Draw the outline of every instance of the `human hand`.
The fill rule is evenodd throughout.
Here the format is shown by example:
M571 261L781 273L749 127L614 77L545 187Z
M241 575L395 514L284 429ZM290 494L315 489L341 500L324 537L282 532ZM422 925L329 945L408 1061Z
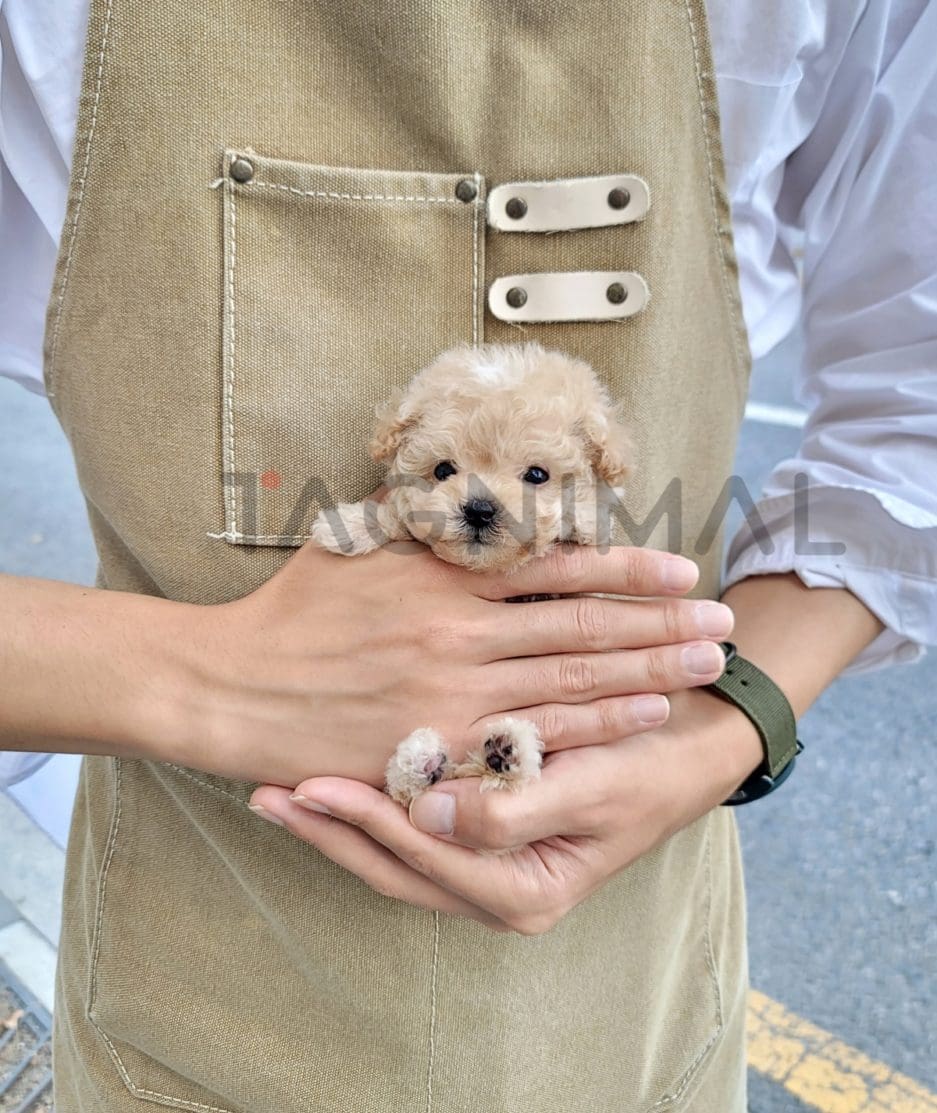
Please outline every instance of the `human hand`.
M477 780L443 782L412 802L409 814L385 795L360 782L330 777L308 779L294 793L269 785L255 790L250 804L263 817L283 825L382 894L424 908L470 917L496 930L535 934L545 931L622 869L727 798L761 760L761 744L751 723L741 712L706 692L684 692L674 697L674 714L666 726L632 739L552 753L546 758L542 778L519 793L478 791ZM481 855L475 848L496 851L519 847L499 856Z
M534 720L550 751L609 741L659 726L669 711L662 694L710 682L720 674L725 658L715 643L731 631L732 612L719 604L679 598L696 583L697 566L683 558L648 549L563 547L509 575L472 573L439 560L420 545L395 545L366 556L345 559L306 544L267 583L242 600L203 609L194 641L199 650L198 729L192 732L188 764L228 776L290 786L311 775L334 774L381 786L386 762L398 742L419 726L433 725L447 741L455 760L484 740L487 723L509 713ZM518 594L616 592L641 599L568 598L506 606L502 600Z

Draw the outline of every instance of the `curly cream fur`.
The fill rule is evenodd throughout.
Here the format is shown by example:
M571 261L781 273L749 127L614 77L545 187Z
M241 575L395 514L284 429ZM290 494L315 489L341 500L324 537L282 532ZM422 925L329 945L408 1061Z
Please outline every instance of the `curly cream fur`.
M607 539L610 503L619 498L630 464L630 443L624 426L603 385L588 364L535 344L463 346L444 352L413 379L406 390L379 406L370 451L377 461L388 463L385 500L341 506L318 515L312 539L334 552L358 556L393 540L411 537L429 546L439 558L475 570L512 570L563 540L592 545ZM507 718L494 725L486 746L457 768L448 762L441 738L429 728L421 728L402 742L387 766L387 791L403 804L438 780L454 776L482 776L482 788L519 786L538 776L543 746L532 723ZM464 505L472 499L484 499L498 510L492 527L479 536L465 524ZM548 472L549 480L538 486L524 480L525 473L534 466ZM457 471L442 481L433 474L441 461L449 461ZM503 749L491 756L494 738L514 744L505 761Z
M603 510L618 496L629 469L630 445L627 433L602 384L587 364L534 343L455 348L445 352L413 379L407 390L379 408L371 450L376 460L388 463L385 531L389 540L404 533L430 546L441 559L477 570L510 570L562 540L592 545L603 539L600 528L609 515ZM472 497L493 499L502 510L499 533L482 546L465 537L460 507ZM522 481L525 471L533 465L547 469L550 481L536 488ZM433 470L444 459L453 462L458 472L442 483L434 479Z

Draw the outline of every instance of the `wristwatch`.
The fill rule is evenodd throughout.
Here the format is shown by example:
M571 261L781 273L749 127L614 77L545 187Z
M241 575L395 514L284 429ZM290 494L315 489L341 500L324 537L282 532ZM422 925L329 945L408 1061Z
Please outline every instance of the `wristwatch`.
M726 666L720 678L706 688L739 708L753 723L761 739L764 755L764 761L723 804L730 806L745 804L771 793L787 780L794 768L796 758L805 748L798 738L794 715L786 696L769 677L749 661L739 655L733 642L722 642L726 658Z

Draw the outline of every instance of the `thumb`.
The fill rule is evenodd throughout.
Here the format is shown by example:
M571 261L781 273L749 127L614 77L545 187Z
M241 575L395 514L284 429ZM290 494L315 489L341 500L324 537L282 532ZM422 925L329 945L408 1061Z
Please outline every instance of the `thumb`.
M421 831L472 848L495 851L509 849L557 832L544 830L554 821L544 811L544 794L537 791L542 782L529 783L519 792L504 790L480 791L480 778L468 778L444 782L412 800L409 807L410 824Z

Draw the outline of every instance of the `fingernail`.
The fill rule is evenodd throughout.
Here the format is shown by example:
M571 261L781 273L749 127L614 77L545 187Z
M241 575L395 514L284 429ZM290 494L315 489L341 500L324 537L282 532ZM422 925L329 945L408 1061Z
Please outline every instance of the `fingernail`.
M681 661L683 666L690 675L697 676L718 674L724 664L724 655L719 646L713 643L691 645L683 649L681 653Z
M651 695L638 698L634 702L634 708L637 720L646 725L662 724L667 719L669 712L669 703L665 696L659 695Z
M720 603L708 601L695 606L694 612L697 626L700 633L705 636L714 637L726 637L731 631L734 624L734 615L729 607Z
M260 805L254 804L248 804L249 809L262 818L278 826L285 826L284 822L279 818Z
M427 833L446 835L451 835L454 829L455 809L455 800L453 794L446 792L423 793L412 801L409 808L410 820L413 826Z
M332 815L331 811L324 805L305 796L297 793L290 796L289 799L294 802L307 809L327 815Z
M685 558L677 556L668 556L664 561L661 574L663 584L668 590L679 591L686 591L693 587L697 582L699 571L695 563Z

